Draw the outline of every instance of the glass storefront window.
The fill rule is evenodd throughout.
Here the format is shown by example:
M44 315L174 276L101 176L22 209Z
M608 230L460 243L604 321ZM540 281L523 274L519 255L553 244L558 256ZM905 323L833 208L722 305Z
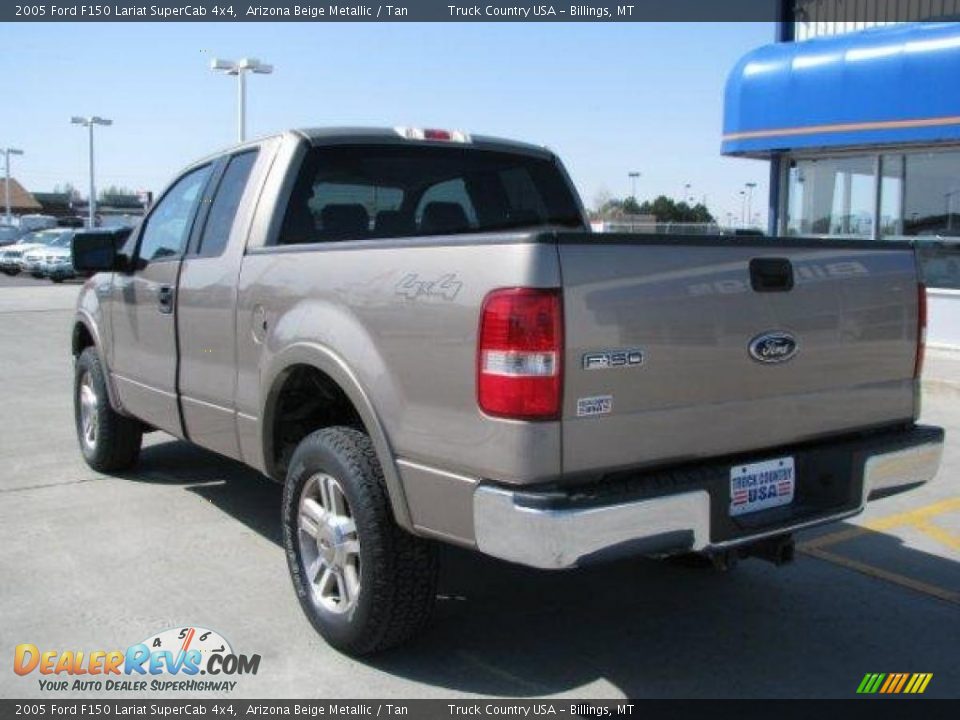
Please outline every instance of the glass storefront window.
M820 235L869 238L873 236L873 220L875 209L875 158L871 156L805 159L791 161L788 182L786 230L788 235Z
M881 183L880 216L879 225L881 237L898 236L902 235L903 227L903 216L902 211L904 184L904 155L886 155L881 157Z
M904 156L905 172L905 186L903 224L903 236L918 236L960 237L960 152L940 152L908 154Z
M923 279L929 287L960 289L960 149L939 152L921 151L869 155L794 159L790 161L786 184L784 232L788 235L849 237L853 238L910 239L916 241ZM880 171L879 183L875 182L878 159ZM876 234L873 227L875 215L877 223ZM875 196L879 185L880 197Z
M942 152L922 152L885 155L882 159L884 182L881 189L881 236L890 239L907 238L916 240L924 281L930 287L960 289L960 151ZM894 222L886 222L884 218L887 208ZM892 181L887 183L888 171Z

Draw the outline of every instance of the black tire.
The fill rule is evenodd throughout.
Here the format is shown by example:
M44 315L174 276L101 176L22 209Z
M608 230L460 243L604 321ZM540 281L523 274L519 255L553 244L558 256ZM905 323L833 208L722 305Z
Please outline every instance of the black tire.
M49 279L54 283L58 284L63 282L64 278L59 276L54 276Z
M422 631L429 622L435 603L437 576L437 550L433 543L409 534L398 526L393 516L380 464L368 435L348 427L331 427L309 434L297 447L290 461L283 494L283 539L292 581L302 608L313 626L330 645L351 656L369 655L401 644ZM333 612L317 600L305 570L302 539L314 541L300 532L298 524L301 497L308 482L315 482L319 473L332 477L342 491L356 527L356 537L359 542L359 589L350 610Z
M75 420L79 444L84 458L90 467L100 472L118 472L129 468L135 464L138 458L142 441L142 426L139 421L119 414L110 405L104 374L97 351L94 347L88 347L80 354L75 366L74 392ZM81 395L87 378L95 396L93 404L96 410L93 422L94 430L92 442L85 433Z

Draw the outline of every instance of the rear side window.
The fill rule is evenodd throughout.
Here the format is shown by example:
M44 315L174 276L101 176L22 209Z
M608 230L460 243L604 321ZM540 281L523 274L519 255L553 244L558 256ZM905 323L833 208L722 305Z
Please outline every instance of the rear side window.
M550 226L582 228L579 208L562 172L552 159L517 153L492 151L460 146L393 145L330 146L311 150L303 163L286 210L278 244L291 244L430 235L445 235Z
M190 172L180 178L162 198L146 220L140 242L139 257L142 261L149 262L178 256L182 253L199 199L209 177L211 166L207 165Z
M257 156L257 151L250 151L232 156L219 183L207 217L197 254L202 257L212 257L220 255L226 247L239 205Z

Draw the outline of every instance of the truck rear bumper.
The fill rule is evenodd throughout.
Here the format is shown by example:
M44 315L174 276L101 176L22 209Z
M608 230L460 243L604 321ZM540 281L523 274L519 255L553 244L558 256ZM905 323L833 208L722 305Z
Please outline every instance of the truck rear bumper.
M568 490L536 493L483 483L474 493L474 520L477 548L488 555L543 569L566 569L598 559L627 555L665 555L696 551L721 550L856 515L869 500L901 492L933 479L940 465L944 434L941 428L918 426L906 430L878 433L867 438L819 443L763 453L752 461L791 454L797 461L796 490L793 504L734 518L729 517L729 469L747 460L741 457L647 474L621 474L594 485Z

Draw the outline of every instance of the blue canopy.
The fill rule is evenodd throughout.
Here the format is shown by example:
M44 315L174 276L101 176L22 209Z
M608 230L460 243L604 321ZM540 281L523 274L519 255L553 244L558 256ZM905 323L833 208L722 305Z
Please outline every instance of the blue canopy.
M781 150L960 141L960 22L901 24L794 43L779 43L760 48L746 55L732 71L726 84L722 149L723 154L764 157Z

